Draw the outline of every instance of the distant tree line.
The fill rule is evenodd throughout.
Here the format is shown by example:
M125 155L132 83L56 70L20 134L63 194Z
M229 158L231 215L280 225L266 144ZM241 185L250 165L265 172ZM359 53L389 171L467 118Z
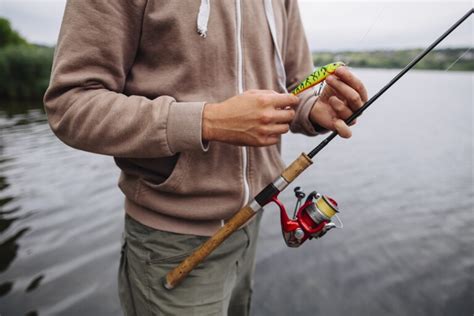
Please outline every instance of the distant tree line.
M0 99L9 100L41 100L42 97L49 83L49 79L51 70L54 49L50 47L46 47L30 44L14 30L11 27L10 22L6 19L0 17Z
M356 52L349 51L333 52L317 52L313 53L313 61L316 66L324 65L336 61L343 61L353 67L368 68L396 68L400 69L404 67L422 51L421 49L409 49L407 50L380 50ZM416 69L452 70L461 71L474 71L474 52L467 48L446 48L434 50L430 53L415 66Z
M54 48L36 45L29 43L17 32L11 28L10 22L4 18L0 17L0 100L41 100L44 93L48 87L54 52ZM343 61L354 67L369 68L402 68L422 50L419 49L393 51L389 50L381 50L361 52L344 51L340 52L313 52L313 63L318 66L330 63L334 61ZM463 70L474 71L474 52L464 48L442 49L433 51L417 65L417 69Z

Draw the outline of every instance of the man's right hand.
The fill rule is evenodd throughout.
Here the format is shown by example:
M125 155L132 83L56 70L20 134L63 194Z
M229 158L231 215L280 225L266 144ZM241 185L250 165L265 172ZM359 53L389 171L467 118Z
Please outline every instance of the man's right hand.
M236 145L249 146L269 146L277 143L280 135L288 132L290 123L293 119L295 115L294 107L298 104L298 97L288 94L279 94L270 90L249 90L244 93L228 99L220 103L210 103L205 105L203 114L202 135L204 141L218 141Z

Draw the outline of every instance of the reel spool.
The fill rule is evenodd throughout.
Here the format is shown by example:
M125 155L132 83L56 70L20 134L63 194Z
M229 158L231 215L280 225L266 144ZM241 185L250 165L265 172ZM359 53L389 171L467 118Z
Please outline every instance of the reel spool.
M322 195L314 191L309 194L304 203L300 206L302 199L307 195L299 189L301 188L297 186L294 190L297 200L294 211L293 218L289 218L284 205L277 197L273 197L272 201L277 204L280 210L280 215L283 237L288 247L298 247L309 239L322 237L330 230L334 228L342 228L343 224L336 214L339 212L337 202L333 199L325 195ZM331 220L337 219L338 225Z

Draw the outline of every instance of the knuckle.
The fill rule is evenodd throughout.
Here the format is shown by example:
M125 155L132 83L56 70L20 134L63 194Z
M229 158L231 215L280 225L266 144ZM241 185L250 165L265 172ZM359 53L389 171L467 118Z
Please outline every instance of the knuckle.
M333 103L332 101L332 106L335 111L339 112L343 111L345 107L343 103L342 102L338 102L334 101Z
M264 106L269 104L270 102L269 97L266 95L261 95L263 94L259 95L258 95L256 99L259 104Z
M333 95L334 96L330 96L328 100L329 100L330 103L333 103L338 101L339 100L337 96Z
M268 134L268 129L264 127L259 127L256 131L257 135L259 138L263 138L267 136Z
M270 136L265 139L265 146L267 146L275 144L278 142L278 137Z
M296 112L293 110L288 110L288 116L290 121L294 119L296 115Z
M289 96L288 94L289 102L291 105L295 105L299 104L299 100L297 96L290 94Z
M350 96L349 101L353 104L360 104L362 102L361 98L359 94L355 93Z
M267 111L263 111L259 119L260 123L264 124L268 124L272 122L273 116L272 114Z
M265 137L260 137L257 142L258 146L265 146L267 143L267 138Z

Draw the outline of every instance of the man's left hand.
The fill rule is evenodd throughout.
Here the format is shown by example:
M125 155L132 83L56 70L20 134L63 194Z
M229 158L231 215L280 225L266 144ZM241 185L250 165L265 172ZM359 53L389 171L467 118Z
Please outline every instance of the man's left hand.
M326 78L326 85L317 100L310 114L310 119L312 123L318 125L323 128L335 131L343 138L347 138L351 137L352 133L350 129L344 121L348 118L367 101L367 92L365 87L361 81L346 67L340 67L331 75ZM351 125L356 124L354 121Z

